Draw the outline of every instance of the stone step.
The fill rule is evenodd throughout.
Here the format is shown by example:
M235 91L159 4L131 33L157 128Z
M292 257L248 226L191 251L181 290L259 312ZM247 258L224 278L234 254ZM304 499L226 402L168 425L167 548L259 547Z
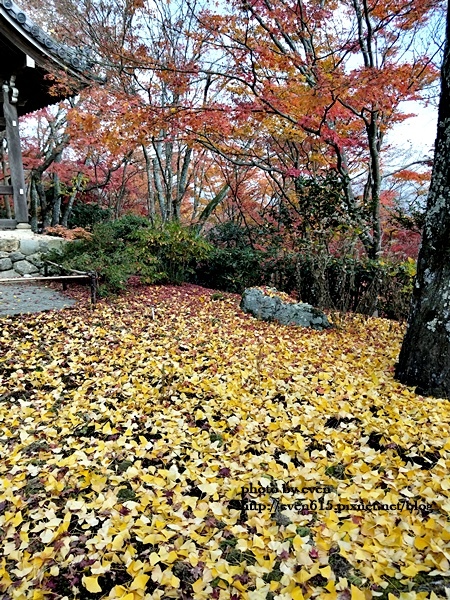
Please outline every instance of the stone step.
M0 230L3 229L16 229L17 221L14 219L0 219Z

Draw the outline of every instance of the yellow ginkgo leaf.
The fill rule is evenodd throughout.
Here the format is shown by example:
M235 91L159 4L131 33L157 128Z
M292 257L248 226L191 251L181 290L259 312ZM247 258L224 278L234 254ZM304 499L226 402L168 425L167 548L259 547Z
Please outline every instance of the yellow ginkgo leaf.
M324 577L328 579L330 578L332 572L331 569L330 565L328 565L320 569L320 574Z
M301 588L299 587L295 587L292 591L290 595L293 600L304 600L304 596Z
M352 584L351 587L351 600L366 600L366 596L364 592L357 587Z
M430 545L429 539L416 537L414 541L414 545L418 550L422 550Z
M401 570L402 574L407 576L410 577L414 577L422 570L420 566L420 565L411 564L407 567L402 567Z
M82 581L83 586L90 592L93 593L98 593L102 591L101 587L98 583L98 576L83 576Z
M404 327L392 321L352 315L339 317L340 326L324 332L260 322L240 312L238 296L227 294L217 303L211 292L195 286L139 286L132 294L101 302L93 312L84 309L1 320L0 335L0 522L5 537L0 553L0 590L16 589L22 600L40 600L44 596L35 589L36 573L41 573L44 588L74 565L89 564L79 586L88 594L128 600L143 600L151 582L156 594L174 598L188 580L196 600L209 600L215 589L224 596L234 593L250 600L263 600L270 593L281 598L334 600L347 593L354 600L370 600L374 585L384 588L387 578L402 582L404 600L426 600L430 593L417 591L413 578L422 571L431 577L450 571L450 503L449 402L421 396L395 381L393 369ZM363 574L361 588L333 572L333 563L344 559ZM114 586L112 572L126 574L127 582Z
M218 483L213 483L207 482L209 483L204 483L199 485L198 487L200 490L206 494L210 495L214 495L217 491L218 487Z
M197 593L201 592L204 587L204 583L202 579L199 579L192 584L192 589L193 589L195 593Z
M135 577L130 586L131 591L132 590L141 590L141 591L145 590L146 585L148 581L150 578L150 576L142 573Z

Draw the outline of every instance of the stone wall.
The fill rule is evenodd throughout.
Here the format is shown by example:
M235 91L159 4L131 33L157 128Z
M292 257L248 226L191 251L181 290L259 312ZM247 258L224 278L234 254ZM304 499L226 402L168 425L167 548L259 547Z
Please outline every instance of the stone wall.
M5 231L0 238L0 279L27 277L38 276L43 273L43 257L51 250L60 248L65 242L63 239L49 236L40 236L24 237L17 235L12 231L5 237Z

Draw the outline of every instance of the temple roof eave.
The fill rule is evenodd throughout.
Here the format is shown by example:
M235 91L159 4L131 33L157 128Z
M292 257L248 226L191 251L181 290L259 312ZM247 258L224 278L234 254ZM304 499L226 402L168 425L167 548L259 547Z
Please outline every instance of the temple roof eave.
M99 80L91 71L92 64L86 51L71 48L56 41L38 26L11 0L0 0L0 52L4 60L0 61L0 81L7 82L12 74L18 77L16 83L19 93L19 103L17 107L19 116L38 110L71 95ZM61 91L54 93L54 83L46 75L59 72L69 79L71 91Z
M72 71L74 75L78 76L82 75L86 76L91 67L86 51L79 49L74 49L56 41L31 20L12 0L0 0L0 13L3 18L8 21L11 29L15 29L23 39L22 43L24 52L33 48L41 55L46 57L52 62L56 64L62 69Z

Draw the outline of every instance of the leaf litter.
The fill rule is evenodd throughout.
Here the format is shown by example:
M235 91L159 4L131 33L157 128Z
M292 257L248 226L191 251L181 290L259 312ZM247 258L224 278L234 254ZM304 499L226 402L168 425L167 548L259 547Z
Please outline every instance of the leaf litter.
M446 598L450 587L450 446L448 401L423 397L392 379L404 327L387 320L348 315L332 330L321 332L257 321L239 310L237 296L187 285L137 288L127 296L102 302L93 310L78 306L62 311L3 319L0 341L0 537L0 590L5 598L248 599L407 599Z

